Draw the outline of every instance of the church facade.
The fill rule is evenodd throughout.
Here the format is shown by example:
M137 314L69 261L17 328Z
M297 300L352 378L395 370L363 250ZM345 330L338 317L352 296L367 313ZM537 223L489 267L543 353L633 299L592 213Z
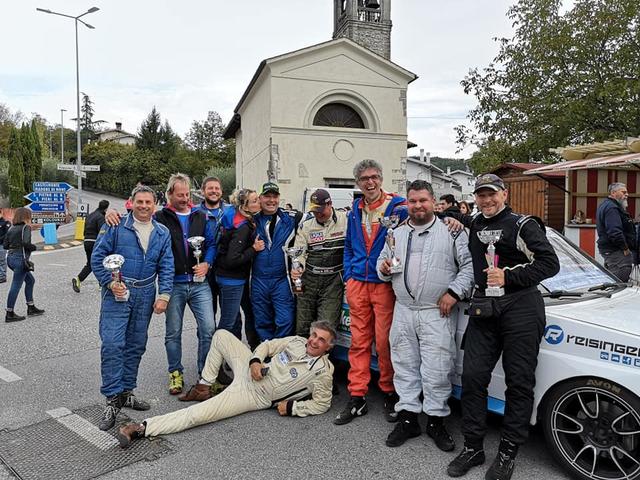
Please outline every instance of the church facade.
M374 9L370 0L335 0L334 39L326 42L265 60L261 63L235 110L234 116L225 131L225 138L236 138L236 182L238 186L257 189L268 179L280 185L282 204L290 203L299 209L305 189L321 187L352 188L355 184L352 172L355 163L366 158L376 159L384 166L384 188L395 192L404 182L404 160L407 154L407 86L417 76L385 58L385 46L377 53L349 38L354 36L376 42L390 33L390 21L385 22L389 12L389 1L381 0ZM365 26L368 34L361 34Z

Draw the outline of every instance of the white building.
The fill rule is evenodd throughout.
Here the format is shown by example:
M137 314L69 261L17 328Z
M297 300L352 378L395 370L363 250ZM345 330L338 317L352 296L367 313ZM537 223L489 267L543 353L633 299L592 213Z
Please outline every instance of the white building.
M456 196L456 200L461 200L474 201L473 195L473 191L475 183L476 176L472 173L468 171L461 170L457 170L451 171L449 167L447 170L447 175L454 179L461 187L461 197Z
M390 0L381 0L378 8L369 8L364 0L335 0L334 40L281 55L262 61L237 106L234 116L225 131L225 138L236 138L236 182L238 186L257 189L267 180L276 181L280 187L282 204L290 203L299 208L305 188L324 187L354 187L353 167L360 160L370 158L382 163L384 171L384 189L396 191L405 183L401 164L406 157L407 145L407 125L406 108L408 84L418 77L386 58L386 45L379 54L349 38L366 45L389 36L391 27L389 16Z
M115 124L116 128L99 132L97 136L99 141L110 141L122 144L131 145L135 145L136 136L127 132L122 129L122 122L116 122Z
M407 157L406 166L406 178L407 182L411 182L415 180L424 180L428 182L432 185L436 198L446 194L453 194L457 200L461 199L462 194L462 190L461 186L457 180L432 163L429 152L425 152L421 148L419 156L411 156Z

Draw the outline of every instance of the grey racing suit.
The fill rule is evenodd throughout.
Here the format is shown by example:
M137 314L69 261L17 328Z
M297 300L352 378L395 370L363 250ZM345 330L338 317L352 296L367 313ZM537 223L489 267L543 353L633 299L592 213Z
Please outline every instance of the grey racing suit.
M451 233L442 221L436 218L429 225L414 227L408 222L393 230L395 241L395 255L402 263L403 271L389 276L384 275L379 271L383 260L391 257L389 246L385 245L377 263L378 276L385 281L391 281L396 298L390 336L391 357L394 370L394 386L399 396L395 409L418 413L422 411L429 415L443 417L450 413L447 401L451 393L451 381L456 353L455 336L458 305L454 306L449 317L441 317L437 301L446 293L459 300L469 296L473 282L473 270L466 231ZM420 393L424 393L424 401L420 402Z

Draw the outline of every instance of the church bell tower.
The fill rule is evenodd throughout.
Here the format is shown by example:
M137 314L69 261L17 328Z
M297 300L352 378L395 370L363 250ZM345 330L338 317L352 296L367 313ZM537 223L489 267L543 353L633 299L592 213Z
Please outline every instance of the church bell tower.
M389 60L390 56L390 40L392 23L390 17L390 0L334 0L334 29L333 38L345 37L374 52Z

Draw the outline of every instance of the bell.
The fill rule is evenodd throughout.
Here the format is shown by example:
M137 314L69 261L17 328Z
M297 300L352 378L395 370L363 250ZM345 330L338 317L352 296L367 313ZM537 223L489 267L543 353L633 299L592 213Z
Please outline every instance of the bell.
M376 9L380 8L380 5L378 0L367 0L365 5L366 7L367 8Z

